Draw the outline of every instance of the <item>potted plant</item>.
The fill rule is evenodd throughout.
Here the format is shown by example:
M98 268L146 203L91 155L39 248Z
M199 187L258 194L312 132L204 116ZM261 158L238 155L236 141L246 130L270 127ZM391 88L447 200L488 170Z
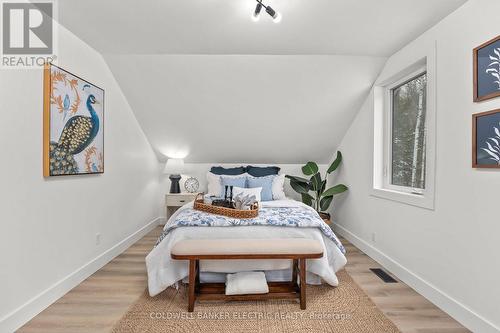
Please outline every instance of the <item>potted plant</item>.
M290 179L290 184L293 189L300 194L302 198L302 202L314 208L320 215L324 219L330 219L330 214L326 212L328 209L333 199L334 195L344 192L349 188L342 183L326 189L327 178L329 174L336 170L342 161L342 155L339 150L336 157L327 170L323 180L321 177L317 163L311 161L302 167L303 175L311 177L308 179L301 177L286 175L286 178Z

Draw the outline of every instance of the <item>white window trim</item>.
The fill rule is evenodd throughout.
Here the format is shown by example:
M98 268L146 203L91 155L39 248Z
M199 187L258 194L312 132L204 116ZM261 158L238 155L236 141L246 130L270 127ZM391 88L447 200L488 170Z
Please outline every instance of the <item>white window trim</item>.
M435 131L436 111L436 49L434 48L423 57L405 68L401 68L388 79L375 85L373 93L374 121L374 151L373 186L371 195L376 197L399 202L419 207L433 210L435 199L435 147L436 135ZM392 114L391 105L392 101L391 94L391 89L425 72L427 73L426 131L426 186L425 190L394 185L390 184L391 166L390 160L391 142L391 130Z

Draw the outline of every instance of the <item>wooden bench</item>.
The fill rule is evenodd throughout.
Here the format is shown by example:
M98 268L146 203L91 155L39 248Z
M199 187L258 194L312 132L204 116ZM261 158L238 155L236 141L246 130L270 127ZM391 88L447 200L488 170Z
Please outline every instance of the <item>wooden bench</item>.
M323 254L323 248L321 243L315 240L299 238L285 239L199 239L183 240L176 243L171 251L171 259L182 260L189 260L189 274L188 311L193 312L196 298L203 300L233 300L237 301L248 300L281 299L300 299L300 309L306 309L306 259L322 258ZM286 282L268 282L269 293L265 294L225 295L225 283L200 283L200 269L199 260L223 260L226 259L292 259L292 281ZM299 277L300 282L296 283Z

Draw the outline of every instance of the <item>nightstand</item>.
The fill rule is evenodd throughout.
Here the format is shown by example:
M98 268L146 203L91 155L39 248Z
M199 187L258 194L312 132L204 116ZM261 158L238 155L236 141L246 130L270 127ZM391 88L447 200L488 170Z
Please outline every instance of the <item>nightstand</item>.
M173 213L180 207L191 201L195 200L195 199L198 194L199 193L194 193L185 192L181 193L169 193L165 195L166 217L167 222L168 220Z

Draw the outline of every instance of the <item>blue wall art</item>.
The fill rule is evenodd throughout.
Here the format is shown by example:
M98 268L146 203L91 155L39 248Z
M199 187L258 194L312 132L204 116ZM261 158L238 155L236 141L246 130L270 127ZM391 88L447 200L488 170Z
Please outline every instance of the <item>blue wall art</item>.
M489 41L474 49L474 101L477 102L500 96L500 36L499 36Z
M473 117L473 168L500 168L500 109L472 115Z

